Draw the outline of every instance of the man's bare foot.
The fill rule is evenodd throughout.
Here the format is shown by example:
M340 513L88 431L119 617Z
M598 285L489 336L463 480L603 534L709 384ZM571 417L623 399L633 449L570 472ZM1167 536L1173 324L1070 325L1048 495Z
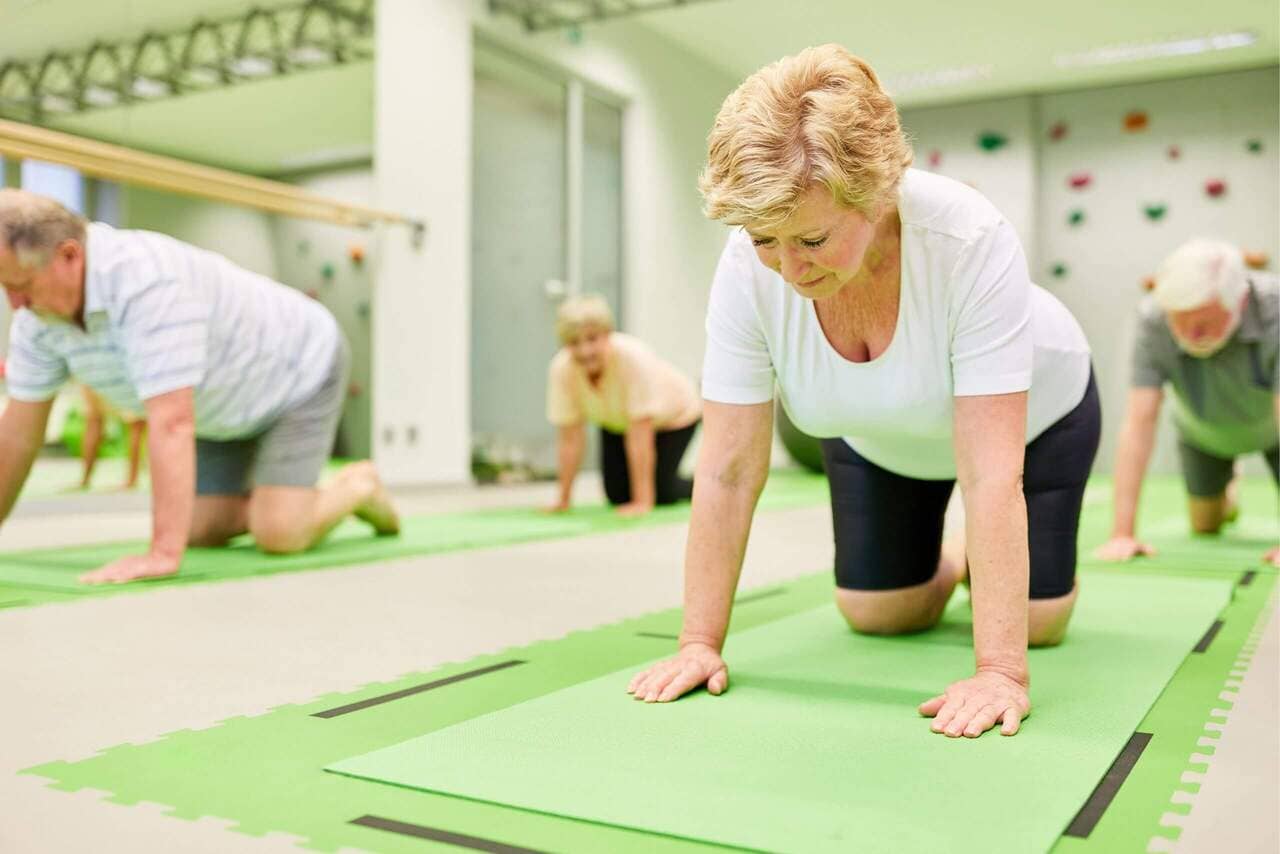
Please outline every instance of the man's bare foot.
M367 460L349 464L339 471L334 478L358 486L360 493L370 496L354 509L353 515L372 526L379 536L392 536L400 533L400 522L389 493L382 482L372 461Z

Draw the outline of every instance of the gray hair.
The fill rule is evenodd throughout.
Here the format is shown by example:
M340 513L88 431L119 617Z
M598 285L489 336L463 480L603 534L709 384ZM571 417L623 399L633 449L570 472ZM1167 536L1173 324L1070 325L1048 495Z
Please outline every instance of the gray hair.
M86 220L53 199L18 189L0 189L0 245L6 246L14 252L20 265L29 269L43 268L58 245L67 240L75 240L83 245L86 239Z
M1190 310L1206 304L1215 299L1234 312L1248 290L1248 281L1240 249L1226 241L1202 239L1190 240L1179 247L1165 259L1155 276L1154 299L1158 306L1166 312Z

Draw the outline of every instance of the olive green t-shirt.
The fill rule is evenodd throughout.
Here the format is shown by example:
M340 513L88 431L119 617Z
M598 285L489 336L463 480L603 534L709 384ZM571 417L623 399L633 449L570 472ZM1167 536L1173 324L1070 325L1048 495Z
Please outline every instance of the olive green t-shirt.
M1225 458L1271 449L1279 444L1275 398L1280 392L1280 287L1274 277L1252 276L1242 321L1226 346L1210 357L1198 358L1182 352L1168 327L1163 311L1149 298L1140 306L1131 382L1134 387L1171 387L1175 422L1182 440L1201 451Z

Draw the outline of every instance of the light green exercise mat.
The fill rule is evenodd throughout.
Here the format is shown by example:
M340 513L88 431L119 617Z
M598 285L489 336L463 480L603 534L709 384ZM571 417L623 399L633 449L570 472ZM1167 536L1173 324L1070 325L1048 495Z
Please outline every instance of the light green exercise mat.
M6 586L23 590L13 598L30 599L39 592L88 595L152 589L156 586L224 580L293 571L352 565L399 558L629 530L642 526L686 523L689 515L689 503L659 507L640 519L624 519L606 506L581 506L568 513L549 515L532 508L496 509L437 514L405 519L400 536L377 538L365 524L349 520L336 529L324 543L312 550L297 555L271 556L258 551L246 537L225 548L188 550L179 576L118 586L88 587L77 582L80 575L121 556L146 550L146 543L132 542L0 553L0 595ZM781 471L773 472L759 502L762 510L784 509L822 504L829 497L825 477L799 472Z
M1230 581L1094 575L1083 589L1066 645L1032 652L1035 712L1018 737L950 740L933 733L912 707L972 670L969 612L965 601L953 604L942 627L906 638L872 638L849 633L830 604L733 636L726 652L731 671L731 691L719 698L702 693L659 707L636 702L623 693L633 667L327 767L342 774L571 818L713 843L773 851L1023 852L1048 850L1089 796L1166 684L1230 598Z

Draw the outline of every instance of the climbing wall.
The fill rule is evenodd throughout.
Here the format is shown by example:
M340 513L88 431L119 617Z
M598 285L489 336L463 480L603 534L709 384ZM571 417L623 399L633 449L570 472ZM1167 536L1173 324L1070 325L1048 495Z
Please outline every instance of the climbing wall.
M1104 467L1109 468L1128 386L1134 312L1143 293L1142 282L1175 247L1196 235L1221 238L1268 257L1273 273L1280 240L1280 171L1277 150L1280 145L1280 72L1270 69L1043 96L1038 103L1037 257L1033 262L1033 277L1057 294L1082 323L1092 345L1106 419L1102 451ZM1154 465L1163 470L1176 470L1176 449L1166 417Z
M1015 226L1026 248L1033 280L1055 293L1079 319L1092 346L1106 420L1097 470L1109 472L1128 387L1134 316L1146 279L1169 252L1194 235L1214 236L1233 241L1255 255L1254 261L1275 274L1280 253L1280 73L1275 68L942 107L905 110L901 116L916 150L916 166L964 181L982 191ZM1176 448L1166 414L1152 467L1158 471L1177 471ZM1248 470L1261 473L1261 463L1253 460Z
M1036 234L1034 205L1035 167L1035 141L1032 97L1024 96L984 102L907 110L900 117L915 149L915 167L956 179L976 188L998 207L1015 228L1029 257L1034 256Z
M351 345L351 368L347 397L335 449L340 455L361 458L371 456L371 318L373 274L377 260L377 232L296 219L276 218L273 223L273 241L280 280L322 302L334 315ZM372 172L365 166L300 176L293 181L316 194L360 204L371 204ZM412 383L412 366L406 366L401 378Z

